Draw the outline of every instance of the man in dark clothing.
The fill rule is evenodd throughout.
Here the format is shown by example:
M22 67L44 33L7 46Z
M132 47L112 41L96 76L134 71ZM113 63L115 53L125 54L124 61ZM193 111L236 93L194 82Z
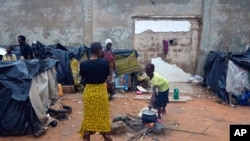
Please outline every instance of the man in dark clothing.
M18 37L18 41L20 48L21 56L21 60L22 58L25 59L33 59L33 56L30 45L26 43L26 39L24 35L19 35Z

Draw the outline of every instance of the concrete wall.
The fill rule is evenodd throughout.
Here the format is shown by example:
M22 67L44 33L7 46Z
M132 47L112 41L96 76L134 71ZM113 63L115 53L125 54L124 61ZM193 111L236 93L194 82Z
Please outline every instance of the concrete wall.
M83 27L82 4L80 0L44 0L9 0L0 0L0 44L17 44L17 35L22 34L26 36L29 43L30 43L34 40L38 40L46 44L60 43L64 45L68 45L83 44Z
M210 50L214 50L227 51L226 47L228 47L229 51L235 53L239 53L246 50L248 44L250 45L250 15L250 1L248 0L204 0L203 5L203 28L199 56L197 68L197 74L203 74L204 66L206 57Z
M114 41L114 48L127 49L132 49L134 45L133 44L133 39L134 19L131 18L134 16L171 16L175 15L176 16L180 15L184 16L197 15L201 15L202 11L202 0L167 0L169 1L163 0L126 0L122 1L112 0L105 1L93 0L93 8L92 19L93 27L92 25L93 31L93 40L97 40L104 41L107 37Z
M140 64L141 68L145 68L146 64L150 63L153 58L161 57L161 59L170 64L175 64L181 68L186 72L195 73L196 69L197 54L199 39L199 22L195 19L187 19L174 19L156 20L152 20L154 21L148 20L153 24L147 23L151 25L146 27L147 20L143 21L144 26L146 31L134 35L134 48L139 52L138 63ZM168 52L163 52L163 40L168 41L172 39L175 40L173 44L168 43ZM180 26L185 27L185 22L188 29L181 29ZM143 25L140 25L140 27L136 26L136 30L138 28L142 28ZM168 28L168 30L164 31L164 27ZM173 26L172 30L168 27ZM157 22L162 24L160 25L156 24ZM180 25L178 23L184 23Z
M93 41L100 41L103 43L106 38L112 39L114 43L114 48L125 49L132 49L134 46L134 16L202 16L202 28L200 42L198 52L198 61L196 70L196 74L203 75L203 68L206 57L210 50L226 50L224 46L228 46L229 50L233 52L240 52L245 50L247 44L249 44L250 14L249 10L250 4L250 0L119 0L108 0L104 1L96 0L32 0L0 0L0 44L16 44L16 38L18 34L22 34L26 36L30 44L33 40L38 40L46 44L60 43L64 45L70 45L89 44Z

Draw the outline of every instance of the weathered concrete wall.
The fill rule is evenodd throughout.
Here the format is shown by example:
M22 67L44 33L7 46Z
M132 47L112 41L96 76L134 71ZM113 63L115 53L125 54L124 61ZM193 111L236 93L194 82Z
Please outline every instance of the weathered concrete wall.
M175 64L186 72L190 73L195 74L197 57L197 53L199 41L199 24L197 20L195 19L190 20L182 19L183 20L177 19L177 21L175 20L167 20L165 21L178 22L186 22L191 25L187 31L180 31L176 32L175 29L176 27L177 30L178 26L172 28L170 32L165 32L161 31L159 32L155 32L149 29L146 31L142 33L134 35L134 47L139 53L138 61L141 67L141 68L145 68L146 64L151 62L152 58L162 57L161 58L161 59L170 64ZM163 50L163 40L167 41L173 39L175 40L173 44L168 43L168 51L166 54ZM158 29L164 29L164 27L162 27ZM153 25L150 26L153 27ZM164 25L167 26L169 25Z
M83 43L83 27L82 8L82 4L80 0L45 0L47 1L35 0L30 1L24 0L0 0L0 18L1 16L0 25L0 44L17 44L17 35L22 34L26 36L29 43L30 43L34 40L38 40L46 44L60 43L64 45L73 45L78 44L78 45Z
M93 41L100 41L103 43L106 38L112 39L114 43L114 48L125 49L132 49L134 46L134 19L131 17L138 16L201 16L203 21L201 34L201 38L198 50L198 61L196 74L203 75L203 69L206 57L209 51L214 50L219 50L226 51L225 46L228 46L229 50L233 52L239 52L244 51L249 43L250 15L249 6L250 8L250 0L119 0L109 0L105 1L95 0L66 0L62 1L58 0L35 0L31 1L21 0L0 0L0 44L16 44L16 37L20 34L24 34L30 43L34 40L38 40L46 44L60 43L64 45L74 45L85 44L89 45Z
M250 0L239 0L241 1L233 0L204 0L203 7L203 28L201 42L200 50L197 68L197 74L204 74L204 66L207 54L212 50L227 51L226 47L228 47L229 51L235 53L239 53L246 50L247 45L249 45L250 21Z
M201 9L202 4L202 0L167 0L169 1L163 0L122 0L124 1L111 0L105 1L93 0L93 11L92 15L93 19L92 21L93 25L92 24L93 32L93 40L99 41L103 41L107 38L113 39L114 44L114 48L129 49L133 48L133 32L134 26L133 28L134 20L131 18L134 16L150 16L154 15L159 16L189 15L187 16L194 15L201 15L202 7Z

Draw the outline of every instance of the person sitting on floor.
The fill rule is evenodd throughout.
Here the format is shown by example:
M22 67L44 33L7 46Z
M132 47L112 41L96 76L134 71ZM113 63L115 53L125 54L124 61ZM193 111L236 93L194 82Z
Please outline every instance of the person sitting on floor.
M12 61L17 60L16 57L16 55L12 53L13 47L12 46L8 46L6 49L6 53L7 51L6 55L3 56L2 60L5 61Z

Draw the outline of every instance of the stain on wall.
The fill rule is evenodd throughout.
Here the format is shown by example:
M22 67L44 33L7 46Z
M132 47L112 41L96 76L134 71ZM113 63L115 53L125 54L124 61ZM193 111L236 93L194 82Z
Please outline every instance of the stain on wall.
M125 4L125 5L116 2L113 3L110 1L104 4L103 2L99 3L99 1L93 1L93 9L98 9L98 11L96 10L93 11L93 15L92 28L93 28L92 35L94 41L100 41L104 44L105 39L110 38L113 42L114 48L117 49L132 49L132 38L133 22L129 16L128 17L129 12L128 11L124 11L124 6L128 8L130 7L130 4L123 3Z
M198 60L197 69L197 74L203 75L204 71L204 67L207 54L212 50L214 51L218 50L226 52L228 47L229 51L237 54L246 51L248 45L250 45L249 41L250 25L249 23L250 19L250 11L249 13L250 1L248 0L243 0L239 1L231 0L205 0L203 4L203 28L201 38L201 42Z
M238 53L242 52L246 50L246 47L249 43L248 35L250 32L250 27L249 20L246 19L250 19L250 14L249 10L250 2L244 1L238 1L240 2L233 1L227 2L224 0L218 0L213 2L215 6L214 5L213 12L211 13L222 13L219 15L212 15L212 18L217 20L215 21L213 25L218 34L214 37L220 39L217 43L221 44L222 47L228 46L230 51L235 52L233 53ZM225 26L220 26L223 25Z
M134 20L131 18L134 16L145 16L156 15L160 16L179 15L201 15L201 1L193 0L186 0L182 2L186 4L184 9L180 1L172 1L169 3L167 3L162 0L155 0L156 4L152 4L150 0L130 0L122 1L112 0L104 1L92 0L93 16L92 26L93 30L93 40L105 42L103 41L107 38L113 38L115 46L121 49L132 49L134 45L133 42L133 38Z
M1 34L0 38L1 44L15 44L17 43L16 39L17 35L22 34L26 36L29 43L30 43L34 40L38 40L46 44L60 43L66 45L83 44L83 25L82 18L78 16L82 14L81 2L76 0L69 0L61 1L57 0L51 1L44 1L34 0L28 2L24 0L6 0L1 2L0 9L0 15L1 19L0 26Z
M130 42L129 37L131 34L131 29L130 29L123 27L114 27L107 31L106 29L98 29L95 33L94 31L94 36L96 37L103 38L101 37L106 37L112 40L113 44L113 49L125 49L132 48L131 41ZM100 41L103 43L104 43L105 40Z

